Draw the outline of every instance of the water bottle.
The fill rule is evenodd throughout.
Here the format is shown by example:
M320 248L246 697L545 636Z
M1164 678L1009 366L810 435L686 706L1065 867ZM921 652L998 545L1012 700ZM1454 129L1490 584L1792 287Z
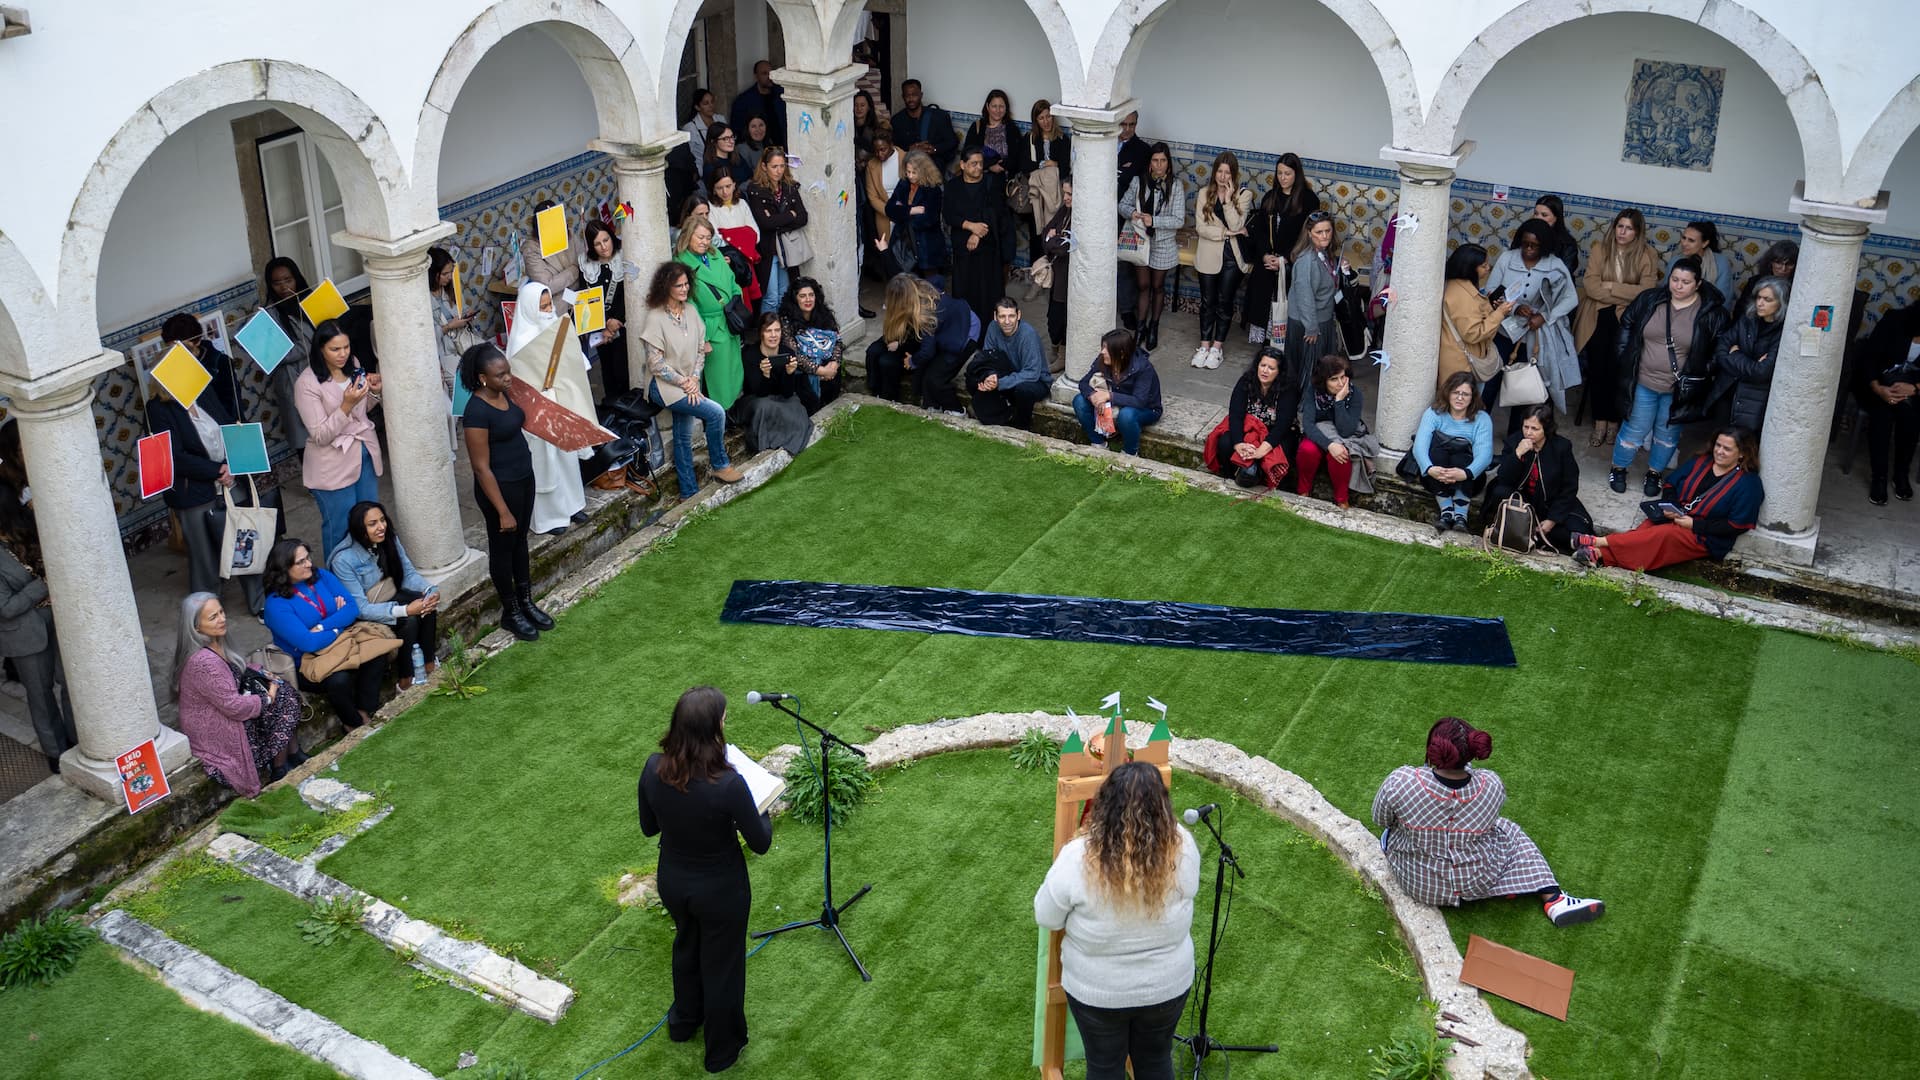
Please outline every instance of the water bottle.
M416 643L412 648L411 657L412 673L412 685L424 685L427 681L427 676L425 670L425 660L421 646Z

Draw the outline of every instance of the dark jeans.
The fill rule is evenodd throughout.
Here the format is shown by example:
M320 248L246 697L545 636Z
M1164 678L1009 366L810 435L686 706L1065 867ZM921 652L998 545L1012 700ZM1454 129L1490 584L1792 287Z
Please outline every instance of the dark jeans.
M344 726L351 728L360 726L363 721L361 713L371 716L380 706L379 688L388 668L387 657L379 657L353 669L341 669L317 683L296 671L297 686L303 693L323 693Z
M1063 345L1066 339L1068 314L1065 296L1055 296L1049 299L1048 316L1048 332L1051 343L1056 346Z
M1127 1062L1131 1058L1134 1080L1171 1080L1174 1076L1172 1042L1189 994L1185 992L1158 1004L1118 1009L1099 1008L1085 1004L1068 995L1068 1005L1081 1036L1086 1062L1086 1080L1125 1080Z
M501 532L499 519L492 502L475 482L475 498L484 520L488 539L489 574L503 605L512 599L517 587L531 587L529 533L535 493L535 480L530 476L523 480L496 480L502 497L517 524L512 532Z
M751 890L745 868L715 872L663 866L658 878L661 899L676 928L670 956L673 999L667 1018L670 1038L686 1039L700 1026L705 1026L705 1063L710 1071L731 1064L749 1040L744 1009L746 946Z
M1920 405L1911 399L1897 406L1887 404L1875 397L1867 406L1868 442L1872 478L1884 481L1890 478L1901 478L1903 482L1911 482L1916 443L1920 443Z
M1230 252L1222 251L1222 270L1216 274L1199 274L1200 292L1200 337L1202 341L1224 341L1231 327L1231 316L1243 274L1233 260Z
M42 753L52 762L78 742L71 702L51 618L46 613L51 609L37 609L46 621L47 646L38 653L11 657L14 669L25 691L30 716Z
M418 616L399 616L395 620L393 629L402 642L402 648L395 654L394 665L398 677L409 680L413 674L411 652L416 643L422 650L427 664L435 664L437 656L437 610ZM405 589L397 589L392 603L406 604L421 598L423 594Z
M1137 456L1143 429L1157 421L1162 411L1122 407L1115 410L1115 434L1120 437L1124 453ZM1076 394L1072 404L1084 432L1093 446L1104 446L1109 439L1098 432L1096 425L1096 411L1085 395Z

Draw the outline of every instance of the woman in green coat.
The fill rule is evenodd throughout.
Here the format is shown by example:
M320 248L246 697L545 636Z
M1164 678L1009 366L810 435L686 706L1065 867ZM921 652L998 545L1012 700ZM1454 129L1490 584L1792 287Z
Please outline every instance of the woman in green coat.
M690 299L705 323L707 340L712 346L704 371L705 394L725 409L730 409L741 395L744 379L741 340L729 330L723 312L725 305L742 294L727 259L714 243L714 230L704 217L695 217L681 230L677 259L691 269L693 277Z

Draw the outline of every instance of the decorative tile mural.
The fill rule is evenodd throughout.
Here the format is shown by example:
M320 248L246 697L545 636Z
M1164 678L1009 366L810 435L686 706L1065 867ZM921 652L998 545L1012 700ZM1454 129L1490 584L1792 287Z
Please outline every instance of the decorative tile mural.
M1699 171L1711 171L1725 81L1725 69L1636 58L1627 95L1622 160L1631 163Z

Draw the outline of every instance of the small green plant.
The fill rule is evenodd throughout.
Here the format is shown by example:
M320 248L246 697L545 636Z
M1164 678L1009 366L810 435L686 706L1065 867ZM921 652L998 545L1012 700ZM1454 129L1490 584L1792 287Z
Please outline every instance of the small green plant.
M366 913L365 899L357 893L344 896L325 897L315 900L310 907L308 916L300 921L298 925L305 940L311 944L323 947L329 946L357 931Z
M477 1080L536 1080L536 1075L519 1062L515 1061L501 1062L479 1067L472 1075Z
M795 819L804 822L822 821L823 806L830 806L835 823L844 822L852 811L869 798L878 785L876 779L858 756L834 743L828 755L828 775L823 789L819 774L820 760L795 759L787 768L785 797L789 812Z
M822 427L822 437L849 443L860 441L855 428L854 418L857 410L849 408L834 415L827 420Z
M1387 1045L1376 1052L1370 1075L1378 1080L1447 1080L1447 1062L1452 1050L1438 1033L1430 1014L1416 1025L1411 1023Z
M1010 757L1016 768L1023 770L1037 770L1051 773L1057 770L1061 750L1060 745L1045 731L1037 727L1027 729L1010 750Z
M450 634L447 658L440 666L442 677L440 686L433 691L433 695L470 699L486 693L487 689L474 681L475 675L484 662L483 658L475 657L469 650L469 644L461 633Z
M0 940L0 988L9 989L28 986L47 986L72 969L85 949L94 939L94 933L65 910L57 909L40 918L23 922Z

